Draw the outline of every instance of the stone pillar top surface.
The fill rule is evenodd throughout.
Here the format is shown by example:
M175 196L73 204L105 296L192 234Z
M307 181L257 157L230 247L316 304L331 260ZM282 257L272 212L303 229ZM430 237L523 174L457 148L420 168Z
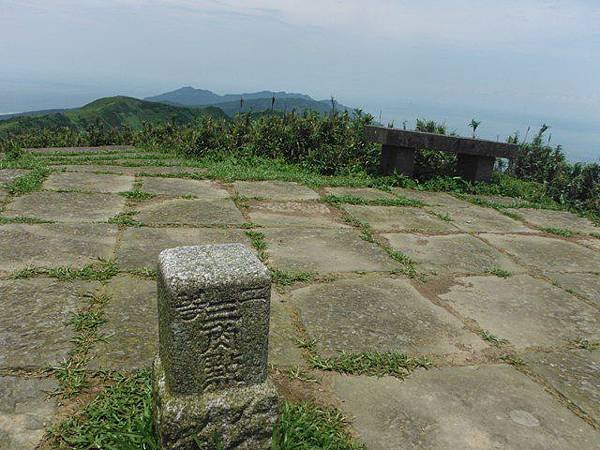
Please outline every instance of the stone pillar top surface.
M166 249L159 254L159 272L168 283L167 287L175 291L201 288L237 285L245 285L249 283L263 283L272 281L268 270L258 257L242 244L221 244L216 245L188 246Z

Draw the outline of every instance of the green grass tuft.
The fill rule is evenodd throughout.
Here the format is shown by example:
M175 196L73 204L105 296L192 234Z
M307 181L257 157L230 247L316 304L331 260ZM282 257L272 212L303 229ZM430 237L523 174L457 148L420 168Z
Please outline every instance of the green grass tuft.
M484 330L480 332L480 337L481 335L482 339L488 342L497 347L499 347L508 343L508 340L498 337L489 332L489 331Z
M138 189L135 189L130 191L124 192L122 192L119 194L129 199L141 201L151 199L155 197L155 194L143 191Z
M104 281L113 277L119 272L116 263L112 259L95 264L91 264L78 269L78 268L60 266L52 268L36 267L29 267L16 272L12 276L13 279L25 279L40 275L46 276L64 281L84 280L85 281Z
M486 273L502 278L507 278L513 275L512 274L511 272L504 269L498 267L494 267L494 268L489 269Z
M396 198L382 198L370 200L351 195L329 195L322 197L322 201L330 204L337 205L343 204L360 205L383 206L405 206L420 207L424 206L424 203L420 201L399 196Z
M32 169L32 171L25 175L18 177L11 182L6 184L5 187L11 195L18 196L39 190L41 187L44 180L51 172L49 168L43 166L39 166Z
M108 223L115 224L120 226L124 226L139 227L143 226L143 222L137 220L132 217L139 213L138 211L132 211L128 212L120 213L113 217L109 219Z
M157 450L159 447L152 428L152 412L151 379L150 371L141 371L129 376L116 375L115 383L107 388L101 393L77 415L66 420L50 430L50 435L54 445L59 448L80 449L102 448L109 449L130 449Z
M418 368L430 368L432 365L428 359L423 357L410 357L402 353L393 351L387 352L372 352L350 353L343 352L334 357L324 358L316 355L311 358L311 364L313 368L329 371L334 371L347 374L379 376L390 375L400 378L403 378Z
M319 449L336 450L365 450L364 446L353 438L347 431L347 421L341 412L335 409L322 407L309 403L289 403L285 402L282 407L280 420L276 427L274 434L273 450L315 450Z
M248 230L244 232L250 239L253 246L257 251L259 257L261 261L266 262L268 258L266 251L268 246L263 233L256 231L252 230Z
M546 228L541 228L541 230L547 233L556 235L561 236L567 238L573 237L575 233L569 230L560 228L552 227L544 227Z
M576 348L582 349L590 351L596 350L600 349L600 342L594 341L589 341L588 339L582 338L577 338L573 343Z
M308 282L314 280L316 274L312 272L296 272L276 270L271 270L272 279L273 283L283 286L287 286L297 282Z
M15 217L8 217L0 216L0 225L11 224L36 224L51 223L55 223L52 221L45 220L29 217L21 217L23 216Z

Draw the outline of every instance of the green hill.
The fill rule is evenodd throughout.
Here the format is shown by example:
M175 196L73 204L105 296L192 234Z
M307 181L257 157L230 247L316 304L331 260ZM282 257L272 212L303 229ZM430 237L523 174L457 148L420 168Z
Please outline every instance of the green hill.
M0 135L18 134L21 130L66 128L79 129L84 129L89 126L96 125L111 127L128 127L138 130L144 122L153 123L173 122L177 124L184 124L192 122L198 118L205 115L221 118L228 118L223 111L216 107L196 108L181 107L141 100L129 97L118 96L99 99L80 108L52 114L28 116L18 116L0 122Z

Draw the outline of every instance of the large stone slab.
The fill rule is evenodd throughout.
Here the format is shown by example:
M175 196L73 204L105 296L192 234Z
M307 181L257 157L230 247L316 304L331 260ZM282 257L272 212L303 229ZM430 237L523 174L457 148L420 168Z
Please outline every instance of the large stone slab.
M117 262L121 270L147 269L156 269L158 255L162 250L181 246L215 244L230 243L241 243L251 247L250 241L243 231L230 229L167 228L155 228L144 227L140 228L129 228L124 231L121 245L117 254Z
M545 274L547 276L563 288L570 290L584 297L600 306L600 273L565 273L549 272Z
M112 165L78 164L61 164L54 167L65 172L97 173L108 173L122 175L134 175L136 170L135 168L131 168L127 167Z
M106 295L110 298L104 309L107 321L99 330L103 338L94 348L91 354L93 358L89 366L94 369L107 369L123 371L128 371L151 367L158 348L158 341L157 296L156 282L152 280L144 280L131 276L121 275L111 279L106 289Z
M138 167L132 168L138 176L148 175L157 176L171 176L182 175L180 176L191 175L205 174L209 171L205 168L197 167L175 166L142 166Z
M458 231L451 223L442 220L429 213L424 208L408 207L378 206L352 205L346 205L342 207L354 217L362 222L367 222L375 231L413 231L426 233Z
M441 294L440 298L447 301L463 316L474 320L485 330L500 338L507 339L517 348L522 349L532 347L551 347L568 343L580 338L595 340L600 339L600 316L597 310L561 289L550 284L527 275L516 275L505 279L496 277L472 277L459 279L457 284L451 287L447 293Z
M600 232L600 227L596 227L590 220L567 211L561 211L527 208L510 209L510 211L519 215L526 221L540 228L557 228L569 230L576 233L581 233Z
M79 191L109 193L117 193L131 190L133 188L134 176L112 174L79 173L69 172L52 173L45 181L43 185L44 189L63 191Z
M259 225L267 227L311 227L334 228L350 228L350 226L342 222L329 207L321 203L313 202L274 202L256 202L251 205L247 211L251 221Z
M29 194L15 198L8 206L3 215L30 217L51 221L70 223L83 222L106 222L112 217L122 212L125 206L125 198L116 194L42 191Z
M44 368L58 365L73 347L73 331L66 323L76 311L85 305L84 295L92 295L99 286L99 283L78 282L66 283L44 278L36 278L24 280L0 280L0 302L2 309L0 319L0 368Z
M374 244L363 241L355 230L337 229L266 229L262 230L266 236L270 260L277 269L293 271L308 271L326 273L345 272L394 271L400 268L399 264L392 260L384 251Z
M193 200L180 199L176 200L169 200L161 202L152 202L145 206L139 208L140 213L135 218L147 224L160 224L165 225L169 224L196 225L230 225L241 224L245 222L244 218L233 202L228 199L212 200Z
M7 190L0 188L0 203L1 203L5 201L9 198L9 194Z
M21 169L0 169L0 185L7 183L10 183L16 179L24 175L28 174L31 170Z
M531 370L542 376L546 381L567 398L600 423L600 351L572 350L573 351L550 352L552 353L541 352L524 354L522 358Z
M473 205L465 207L431 207L430 210L441 215L446 215L451 219L451 223L459 229L463 231L472 232L496 232L500 233L517 232L532 232L534 231L520 222L510 218L491 208L486 208Z
M40 442L46 430L52 423L57 407L56 397L50 397L48 394L58 388L58 383L48 378L22 378L11 376L1 376L0 381L0 435L0 448L8 450L34 450Z
M526 264L548 272L596 272L600 266L600 254L592 250L568 241L553 238L538 236L510 235L500 235L486 234L481 236L493 245L513 255Z
M11 272L31 266L42 267L68 266L79 267L96 262L100 259L111 259L116 244L117 226L105 224L47 224L33 225L11 224L0 226L0 272Z
M318 193L307 187L294 182L270 181L261 181L257 182L247 181L239 181L234 183L234 187L239 196L251 198L258 198L267 200L284 201L291 201L314 200L319 198Z
M421 201L428 205L433 206L458 207L468 207L472 205L465 201L459 199L446 193L440 192L423 191L403 188L393 188L392 191L398 195L407 198Z
M323 189L327 195L344 196L350 196L359 198L368 201L384 199L389 200L397 198L391 193L372 188L350 187L327 187Z
M291 313L289 306L277 292L272 291L270 314L268 360L270 365L278 367L294 367L304 364L302 353L296 343L297 334L291 320Z
M347 416L354 417L353 425L369 450L408 449L416 450L427 449L517 449L521 450L540 449L567 450L600 448L600 434L584 421L575 415L527 377L509 366L495 366L442 368L419 372L404 381L389 377L384 378L335 376L333 388L342 401L342 408Z
M291 302L299 311L301 320L308 334L317 341L317 350L319 354L330 356L342 351L352 352L375 351L399 351L409 354L440 354L463 353L487 347L480 338L467 330L461 322L442 308L435 305L425 298L404 279L378 278L341 280L330 283L314 285L296 290L291 295Z
M393 248L405 254L418 264L422 270L434 273L484 273L494 268L500 268L514 272L523 270L508 257L475 237L467 234L459 234L439 236L425 236L410 234L383 234Z
M141 177L142 185L141 190L152 193L157 194L173 196L193 196L205 200L211 200L229 198L229 193L215 182L206 180L197 180L174 178L150 177Z

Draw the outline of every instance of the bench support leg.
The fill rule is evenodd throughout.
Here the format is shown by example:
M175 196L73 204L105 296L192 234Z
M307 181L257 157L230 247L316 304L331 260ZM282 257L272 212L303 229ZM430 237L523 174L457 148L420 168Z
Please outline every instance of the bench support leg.
M487 182L491 181L495 159L494 157L459 154L457 165L458 175L467 180L472 181L478 181Z
M415 149L413 148L384 145L382 147L382 153L380 169L384 175L393 175L395 172L409 177L413 176L415 160Z

